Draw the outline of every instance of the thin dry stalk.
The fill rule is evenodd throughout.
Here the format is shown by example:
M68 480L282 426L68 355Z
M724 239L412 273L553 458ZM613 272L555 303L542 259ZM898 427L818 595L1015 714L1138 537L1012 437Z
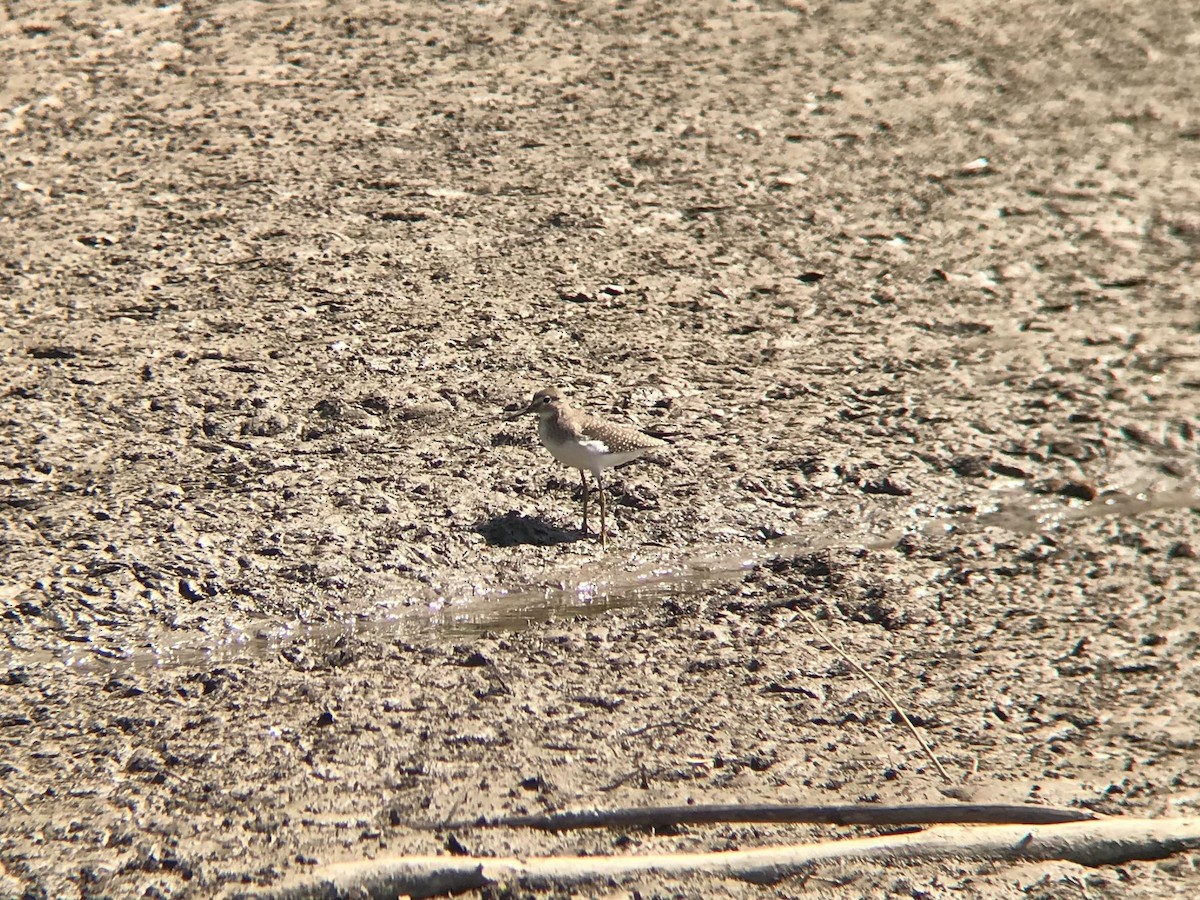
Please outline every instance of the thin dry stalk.
M820 626L816 619L802 609L794 610L805 619L816 634L829 645L831 649L875 687L888 701L921 746L947 784L953 784L954 780L948 774L930 747L920 734L908 716L891 693L875 678L830 637L828 633Z
M27 814L31 814L31 810L21 800L17 795L5 787L0 784L0 792L11 799L14 804Z

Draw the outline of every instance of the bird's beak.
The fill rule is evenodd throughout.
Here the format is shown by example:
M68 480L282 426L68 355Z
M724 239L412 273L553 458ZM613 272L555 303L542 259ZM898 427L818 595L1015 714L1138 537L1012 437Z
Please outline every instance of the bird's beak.
M533 405L531 404L515 412L506 414L503 418L507 421L511 421L519 418L533 411Z

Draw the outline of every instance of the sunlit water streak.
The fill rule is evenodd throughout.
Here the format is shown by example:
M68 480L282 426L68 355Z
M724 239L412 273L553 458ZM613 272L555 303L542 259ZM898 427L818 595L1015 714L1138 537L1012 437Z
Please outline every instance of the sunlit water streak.
M315 625L281 622L247 631L232 628L223 636L198 633L162 646L122 653L87 645L78 652L58 654L47 651L11 651L4 661L7 665L57 663L83 670L125 671L186 666L209 666L261 659L301 643L320 651L352 638L405 640L467 638L490 632L516 632L555 618L597 615L611 609L647 605L674 596L694 596L738 580L763 563L839 547L863 547L874 550L891 550L907 533L931 536L972 533L991 528L1028 535L1049 532L1073 522L1106 517L1131 517L1159 510L1200 508L1200 493L1187 486L1169 492L1108 495L1086 504L1064 505L1061 499L1036 497L1021 489L989 495L989 503L968 514L921 516L912 526L883 534L841 534L830 531L784 536L755 547L720 548L690 556L672 564L655 563L627 572L591 565L570 580L559 584L483 591L465 601L436 598L383 605L375 614Z

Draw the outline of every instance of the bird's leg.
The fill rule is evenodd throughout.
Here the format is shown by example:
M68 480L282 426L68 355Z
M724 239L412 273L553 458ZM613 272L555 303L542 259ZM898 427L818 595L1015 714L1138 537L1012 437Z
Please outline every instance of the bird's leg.
M582 531L585 536L589 533L588 524L588 510L589 490L586 478L586 472L580 468L583 500L583 514Z
M606 548L607 535L606 522L606 500L604 487L601 475L597 471L596 476L600 500L601 520L601 528L600 532L601 544L602 549Z

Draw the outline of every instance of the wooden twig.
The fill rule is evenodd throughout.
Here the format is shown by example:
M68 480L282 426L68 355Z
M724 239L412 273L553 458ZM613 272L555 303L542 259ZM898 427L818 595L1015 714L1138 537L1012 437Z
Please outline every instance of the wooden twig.
M1028 805L979 804L931 804L909 805L847 804L839 805L736 804L731 805L712 804L656 807L636 807L605 810L568 811L550 814L482 817L475 820L416 826L425 829L488 827L530 828L555 832L593 828L663 828L675 826L726 823L820 824L874 826L909 826L939 824L1057 824L1092 820L1097 817L1089 811Z
M804 873L821 863L850 860L884 863L962 858L993 860L1067 860L1090 866L1123 864L1133 860L1161 859L1177 852L1200 849L1200 817L1153 820L1116 818L1058 825L942 826L915 833L730 852L612 857L475 858L440 856L395 857L329 865L294 877L276 886L232 893L232 897L262 900L316 900L354 896L391 900L403 896L428 897L515 882L532 891L628 878L703 876L738 879L759 884L773 884Z
M27 805L14 793L4 786L0 785L0 792L11 799L14 804L27 814L31 814L31 811Z
M946 771L931 748L918 731L906 713L891 693L861 665L839 646L807 611L798 608L794 610L805 619L816 634L830 646L833 651L873 685L892 706L934 765L946 783L953 785L954 781Z

